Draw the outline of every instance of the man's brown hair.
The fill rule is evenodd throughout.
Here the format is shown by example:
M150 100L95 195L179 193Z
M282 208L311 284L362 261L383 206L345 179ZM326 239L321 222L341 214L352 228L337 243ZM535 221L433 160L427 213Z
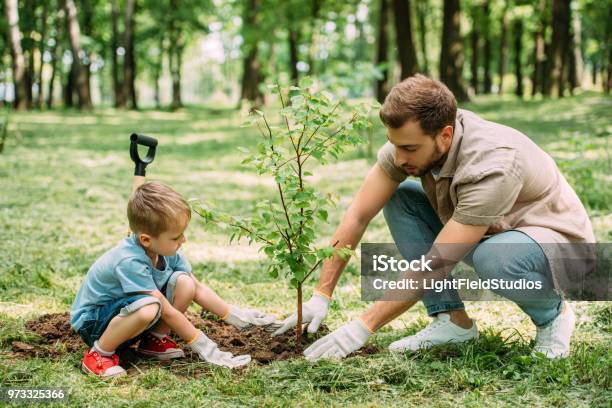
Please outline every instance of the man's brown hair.
M386 97L379 113L380 118L385 126L396 129L401 127L408 121L417 121L425 133L432 136L438 133L447 125L455 126L457 107L455 98L451 91L442 83L422 75L418 74L402 81L394 86Z
M184 215L191 219L191 213L189 205L185 199L178 193L171 188L159 182L147 182L136 189L130 197L127 208L127 213L130 229L137 233L145 233L157 237L162 233L166 231L173 225L179 222L181 215Z

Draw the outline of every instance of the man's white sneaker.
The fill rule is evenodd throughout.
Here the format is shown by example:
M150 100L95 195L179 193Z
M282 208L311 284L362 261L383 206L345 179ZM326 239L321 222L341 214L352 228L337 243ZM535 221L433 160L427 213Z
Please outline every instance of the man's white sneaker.
M573 309L566 301L563 306L564 309L558 317L549 325L543 328L537 327L537 331L534 348L532 354L534 357L537 353L541 353L549 359L569 357L570 351L570 341L575 325L575 315Z
M477 338L478 334L476 322L472 319L472 327L468 329L464 329L450 321L450 315L446 313L439 313L434 319L432 323L414 335L406 337L394 342L389 345L389 350L393 352L416 351L420 349L425 349L436 345L448 343L459 343L468 341Z

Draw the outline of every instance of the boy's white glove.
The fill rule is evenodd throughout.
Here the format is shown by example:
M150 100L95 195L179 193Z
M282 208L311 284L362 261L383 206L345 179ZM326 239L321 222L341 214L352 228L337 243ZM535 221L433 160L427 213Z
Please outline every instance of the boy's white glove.
M318 330L321 323L326 317L329 309L330 299L316 291L309 300L302 305L302 319L303 323L310 323L307 328L308 333L314 333ZM282 326L275 331L272 335L275 336L279 335L296 326L297 322L297 313L295 313L282 322Z
M251 360L251 355L246 355L234 356L229 352L224 352L220 351L216 343L209 338L204 333L200 333L196 341L190 344L189 345L194 352L198 354L200 358L212 364L222 366L229 368L237 368L248 364Z
M240 329L246 329L255 326L268 326L272 324L276 321L276 317L253 309L242 309L234 305L230 305L230 310L227 316L222 320Z
M305 358L312 362L322 358L337 359L343 358L362 347L368 340L371 334L370 330L366 326L360 319L356 319L322 338L314 343L304 351Z

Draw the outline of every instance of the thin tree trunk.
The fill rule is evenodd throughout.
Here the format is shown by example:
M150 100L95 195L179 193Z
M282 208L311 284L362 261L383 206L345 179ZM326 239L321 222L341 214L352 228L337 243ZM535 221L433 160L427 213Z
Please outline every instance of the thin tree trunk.
M308 60L307 62L309 67L308 74L312 76L316 74L315 66L316 58L316 48L318 40L318 20L322 5L324 0L311 0L311 20L310 24L311 26L309 43L308 54Z
M572 72L575 79L574 87L580 88L582 85L584 74L584 61L582 55L582 28L580 14L576 10L573 15L573 28L572 32L573 36L573 48L572 52L573 58L573 68Z
M134 24L135 0L126 0L125 20L124 41L125 56L124 61L124 78L123 87L130 102L130 107L133 109L138 109L137 98L135 86L136 66L134 48Z
M65 107L73 107L74 105L75 78L76 74L74 61L70 66L70 69L67 74L66 79L66 84L64 88L64 103Z
M80 29L77 17L77 11L74 0L65 0L64 4L68 23L68 30L73 58L73 65L75 72L76 87L79 99L79 108L92 109L92 102L91 97L87 83L87 78L86 73L81 63L80 57L83 51L80 42Z
M51 76L48 84L48 88L46 104L47 108L50 109L53 107L54 85L57 74L57 63L59 59L59 52L60 48L59 44L62 37L61 33L62 23L61 17L58 15L56 15L55 22L55 33L53 45L51 52Z
M13 75L15 93L14 104L15 109L20 110L24 110L27 105L27 93L24 80L25 70L25 64L23 52L21 45L21 34L19 30L19 20L17 0L5 0L5 11L9 29L9 38L11 50Z
M411 18L411 9L410 0L393 0L393 5L395 21L396 42L399 53L399 57L401 68L401 80L418 73L418 65L415 46L413 40Z
M154 97L157 110L161 108L160 81L161 76L163 71L163 58L165 49L164 48L165 35L160 33L159 50L159 59L155 68L154 79L154 88L155 92Z
M182 59L182 55L184 47L181 45L176 46L175 50L170 52L174 52L173 65L171 74L172 78L172 109L177 109L183 106L182 102L181 87L181 79Z
M545 37L546 22L544 14L546 10L546 0L539 0L539 3L537 13L537 28L535 33L534 50L534 54L533 58L534 60L532 76L532 86L531 95L534 96L539 92L543 93L544 87L543 85L544 79Z
M299 32L294 25L295 25L294 17L291 9L289 9L288 16L288 35L289 55L289 59L291 80L294 85L297 85L299 80L299 74L297 66L299 59L298 53L299 39Z
M500 45L499 49L500 53L499 58L498 74L499 78L499 85L498 94L502 95L503 91L503 86L505 73L506 69L507 51L507 43L508 21L508 10L509 6L508 1L510 0L506 0L506 3L503 9L502 13L501 24Z
M388 0L380 0L379 21L378 32L376 61L375 62L376 66L384 65L382 68L382 77L376 80L376 89L375 89L377 100L381 103L383 103L388 91L387 87L389 67L388 54L388 31L387 27L388 23Z
M466 101L469 99L464 85L462 72L463 68L463 46L460 31L460 19L461 17L459 0L445 0L444 5L443 27L441 53L440 60L440 75L441 81L445 83L454 94L458 101Z
M570 0L553 0L552 13L553 13L552 26L553 29L550 53L548 74L550 81L546 94L555 97L563 97L564 80L563 76L567 44L569 40L569 28Z
M258 38L251 38L252 44L245 44L246 55L243 60L243 69L241 85L241 92L239 104L245 99L253 103L254 107L260 107L263 103L263 94L259 89L259 85L262 81L261 66L258 55ZM249 0L244 13L245 28L253 30L257 28L257 9L259 6L259 0ZM248 36L244 35L245 39Z
M483 4L483 12L482 19L484 31L483 58L484 81L483 92L490 95L492 86L491 67L491 61L492 57L491 52L491 44L490 21L490 7L489 0L485 0Z
M81 1L82 7L81 11L83 26L83 32L85 36L91 38L93 35L93 29L94 25L93 20L93 5L91 1ZM84 51L85 60L83 64L83 69L86 75L86 80L87 88L91 95L91 56L93 55L85 50Z
M33 86L35 78L35 70L34 47L33 47L26 51L27 59L28 62L26 66L25 79L27 100L27 104L28 108L33 108Z
M303 302L302 287L302 283L298 283L297 290L297 316L296 329L295 327L296 333L296 345L301 346L303 317L302 308Z
M608 23L606 27L606 40L608 52L607 59L608 59L607 70L607 77L604 84L604 91L608 96L612 87L612 28L610 23ZM608 16L607 21L610 22L612 19L612 7L608 6ZM602 82L604 79L603 74L602 76ZM602 65L603 67L603 60Z
M44 58L45 46L47 31L47 15L48 11L47 8L48 4L44 2L42 7L41 24L41 37L39 47L40 65L37 83L38 92L37 96L36 107L41 110L43 103L43 78Z
M427 75L429 74L429 68L427 54L427 49L426 34L427 34L425 21L428 8L428 0L416 0L416 9L417 17L419 24L419 40L421 53L422 63L422 68L423 72Z
M521 64L522 46L523 24L522 20L519 18L515 20L513 29L514 41L514 63L516 82L516 87L515 94L520 97L522 97L524 93L523 86L522 63Z
M479 44L480 40L479 35L479 30L481 30L478 13L478 9L475 5L472 9L472 26L470 38L471 40L471 86L475 95L479 93L479 81L478 77L479 61Z
M111 7L112 24L111 45L112 76L112 80L114 96L114 106L122 108L126 107L126 101L124 89L119 77L119 71L118 50L120 41L119 36L118 24L119 20L119 11L118 0L112 0Z

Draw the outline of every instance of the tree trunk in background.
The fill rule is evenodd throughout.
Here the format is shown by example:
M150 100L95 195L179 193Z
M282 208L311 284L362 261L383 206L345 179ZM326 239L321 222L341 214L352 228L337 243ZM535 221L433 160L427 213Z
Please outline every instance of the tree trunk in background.
M522 98L524 93L523 86L522 64L521 60L522 52L522 46L523 24L522 20L519 18L517 18L514 23L513 29L514 45L514 64L516 81L516 85L515 94Z
M73 107L74 105L75 78L76 74L75 66L74 62L70 65L70 69L66 76L66 83L64 89L64 107Z
M469 100L465 87L462 74L463 62L463 47L460 30L460 19L461 17L459 0L444 0L444 11L442 41L440 61L440 80L445 83L454 94L458 101L465 101Z
M126 0L124 40L125 55L124 64L124 75L123 88L130 102L130 107L133 109L138 109L137 98L135 86L136 66L134 50L134 28L133 28L135 8L135 0Z
M316 57L316 47L318 39L318 21L322 5L324 0L311 0L311 27L307 60L308 66L309 66L308 75L315 75L316 73L315 67Z
M25 73L24 78L26 90L27 103L26 104L28 108L33 108L33 87L35 80L35 42L33 35L36 31L36 3L32 0L21 0L25 3L20 21L23 28L23 36L26 41L22 42L22 46L24 47L25 67Z
M377 46L377 50L375 63L376 67L382 64L386 65L382 69L382 78L376 79L375 88L376 99L381 103L383 103L388 91L387 87L389 66L388 57L388 34L387 30L388 20L388 0L380 0Z
M49 80L47 96L46 103L47 108L50 109L54 106L53 105L54 83L57 76L57 72L58 70L57 66L59 58L59 52L60 48L59 44L62 37L61 32L62 24L62 20L59 15L56 15L55 20L55 32L53 45L51 51L51 76Z
M550 49L550 58L547 58L550 63L548 67L548 75L550 79L548 86L545 93L554 97L563 97L564 80L563 76L567 45L569 41L570 9L570 0L553 0L552 13L552 37Z
M171 69L172 87L172 99L171 108L174 110L182 107L181 81L182 59L184 49L184 45L180 43L181 39L180 34L177 36L178 44L179 45L175 45L175 48L170 50L170 53L173 54Z
M483 28L480 26L479 15L478 17L479 12L478 8L479 6L474 6L472 9L472 27L470 36L471 42L471 86L475 95L479 93L479 82L478 77L479 61L479 31Z
M604 84L604 91L608 96L612 87L612 29L611 24L608 23L606 27L606 40L608 52L607 59L608 59L607 72L607 76L606 80ZM608 6L608 22L612 21L612 7ZM603 81L603 75L602 78Z
M91 97L87 83L87 77L82 65L80 58L83 52L80 43L80 30L79 23L77 19L77 12L74 0L65 0L64 7L65 5L66 14L68 25L68 31L73 58L73 65L75 77L76 87L79 99L79 108L92 109L92 104Z
M508 1L510 0L506 0L502 13L501 24L500 42L499 53L499 64L498 68L499 84L498 94L502 95L503 91L503 85L505 72L506 68L507 50L507 42L508 20L508 10L509 6Z
M82 7L81 13L82 17L83 34L87 37L92 38L93 34L93 16L94 12L93 9L93 5L91 1L81 1ZM91 91L91 54L84 49L84 57L83 68L86 75L87 88Z
M111 10L112 22L111 47L112 75L112 81L114 96L114 106L122 108L126 107L126 100L123 85L120 81L119 76L120 69L119 68L118 54L119 42L120 44L118 27L119 17L119 13L118 0L112 0Z
M160 85L159 83L162 75L163 69L163 58L165 50L164 43L165 39L165 35L161 33L159 44L159 59L155 68L154 75L154 97L157 110L161 108L161 98Z
M297 66L299 59L298 53L299 39L299 33L295 26L294 19L291 8L288 13L288 36L289 54L289 58L291 81L293 84L297 86L299 79L299 74Z
M246 55L243 60L243 70L241 92L239 104L245 99L253 103L254 107L261 107L264 101L262 92L259 89L259 85L263 80L261 69L261 64L258 57L258 39L255 38L250 46ZM259 5L259 0L248 0L244 14L245 29L256 30L257 25L257 9ZM247 37L246 33L243 37Z
M537 13L537 27L535 35L534 48L532 80L532 88L531 95L534 96L539 92L543 93L544 89L543 83L544 79L545 39L546 20L544 15L546 8L546 0L540 0L539 3Z
M39 72L36 81L38 90L37 99L35 105L38 109L41 109L43 105L43 73L44 63L43 58L45 50L45 46L47 31L47 26L48 4L45 2L43 2L41 18L41 37L39 46L40 64Z
M416 0L416 7L417 19L419 23L419 40L421 52L422 64L422 68L423 72L427 75L429 74L429 70L427 54L426 32L426 25L425 21L428 8L428 0Z
M483 57L484 82L483 87L483 93L487 94L491 93L492 84L491 69L491 61L492 57L491 52L491 44L490 21L490 9L489 0L485 0L483 4L483 12L482 19L484 32Z
M26 64L25 77L26 92L27 100L27 105L30 109L33 105L33 85L35 78L35 70L34 47L26 51L27 59L28 63Z
M4 8L8 24L8 34L11 50L14 87L14 106L16 110L25 110L27 102L27 94L24 79L24 68L25 63L21 43L21 34L19 30L19 20L17 0L5 0Z
M582 30L580 14L576 10L573 14L572 35L572 48L570 56L572 61L570 73L570 77L573 79L572 84L573 88L580 88L582 85L584 74L584 61L582 55Z
M418 73L418 66L416 52L413 40L411 18L411 9L410 0L393 0L393 6L397 47L399 52L399 58L401 66L401 80Z

